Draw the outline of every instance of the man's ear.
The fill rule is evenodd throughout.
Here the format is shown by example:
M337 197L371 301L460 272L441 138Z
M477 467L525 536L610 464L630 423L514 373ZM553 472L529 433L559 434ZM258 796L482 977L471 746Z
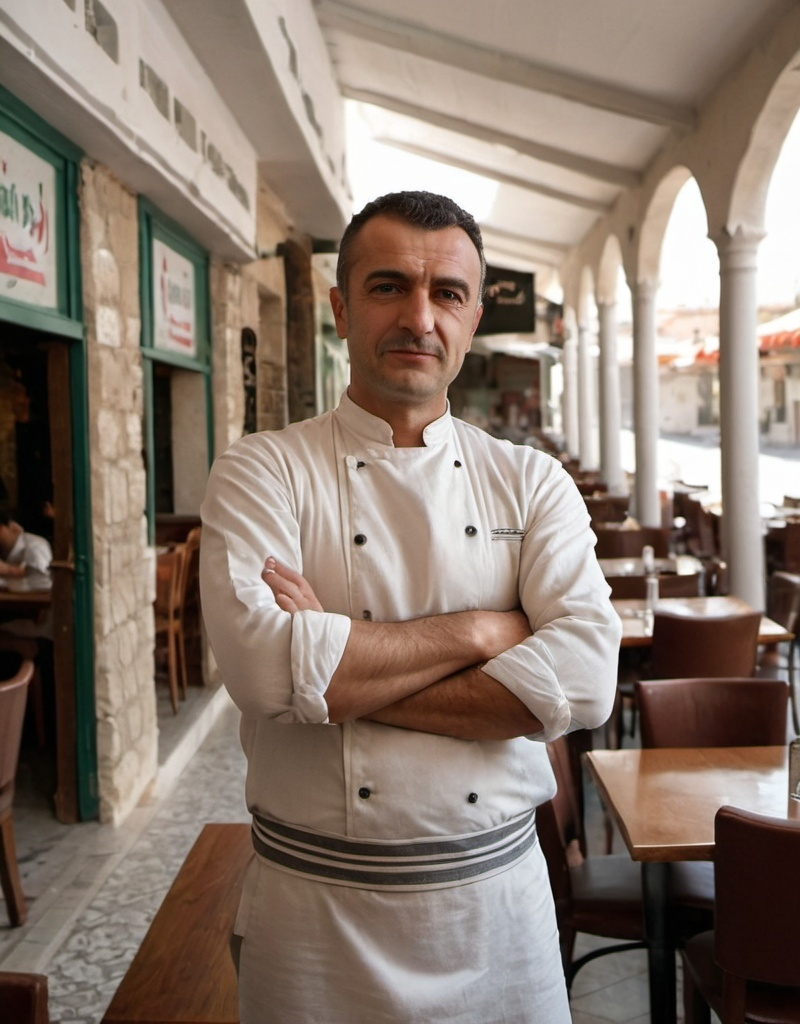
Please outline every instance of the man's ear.
M477 307L472 326L472 331L470 337L470 342L468 350L471 349L472 340L483 314L484 309L483 302Z
M346 304L337 286L335 286L329 290L329 298L335 321L337 336L343 340L347 338L347 317Z

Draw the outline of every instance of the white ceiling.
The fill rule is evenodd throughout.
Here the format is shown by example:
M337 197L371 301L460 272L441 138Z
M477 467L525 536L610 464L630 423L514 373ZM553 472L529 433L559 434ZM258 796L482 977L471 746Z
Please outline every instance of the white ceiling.
M491 261L546 271L580 240L623 188L634 185L673 132L691 131L705 99L795 0L406 0L315 0L315 8L343 95L360 105L353 113L361 134L371 140L355 168L349 155L357 200L397 187L425 187L418 182L436 178L430 161L471 172L490 182L488 207L478 212Z

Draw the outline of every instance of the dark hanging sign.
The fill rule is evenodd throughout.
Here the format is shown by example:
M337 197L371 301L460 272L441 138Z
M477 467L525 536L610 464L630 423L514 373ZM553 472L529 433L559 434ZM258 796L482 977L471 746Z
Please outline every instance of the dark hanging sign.
M517 333L532 333L535 329L535 306L534 301L535 279L533 274L487 266L487 274L484 298L484 311L476 333L482 335Z

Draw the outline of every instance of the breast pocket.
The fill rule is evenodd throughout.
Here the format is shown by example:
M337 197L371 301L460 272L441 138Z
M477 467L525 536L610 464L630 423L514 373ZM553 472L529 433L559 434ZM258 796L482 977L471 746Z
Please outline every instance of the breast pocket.
M485 607L490 607L496 610L506 610L517 607L519 603L519 576L521 549L524 533L523 529L504 527L491 529L488 556L490 568L486 581L487 589Z

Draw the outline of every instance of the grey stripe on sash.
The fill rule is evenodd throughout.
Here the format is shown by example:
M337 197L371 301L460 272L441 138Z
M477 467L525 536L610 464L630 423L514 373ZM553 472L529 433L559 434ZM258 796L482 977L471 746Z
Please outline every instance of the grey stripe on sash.
M252 839L256 852L270 862L287 869L334 883L369 888L417 889L434 886L457 885L497 873L521 859L536 843L535 813L533 809L500 826L459 838L385 842L358 840L306 830L269 819L257 814L253 816Z

